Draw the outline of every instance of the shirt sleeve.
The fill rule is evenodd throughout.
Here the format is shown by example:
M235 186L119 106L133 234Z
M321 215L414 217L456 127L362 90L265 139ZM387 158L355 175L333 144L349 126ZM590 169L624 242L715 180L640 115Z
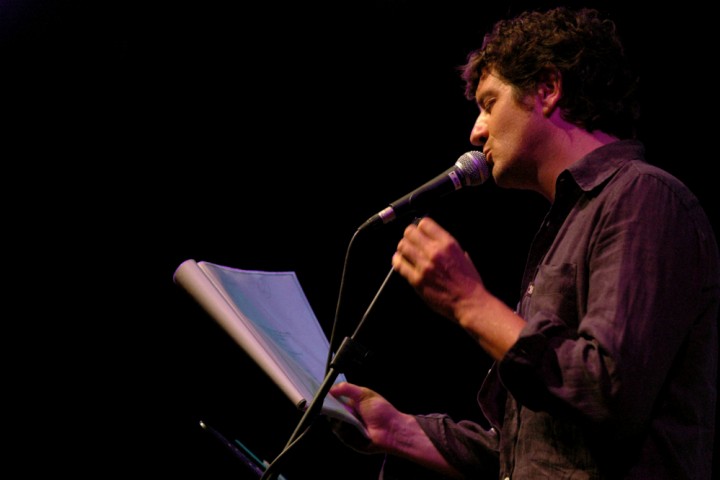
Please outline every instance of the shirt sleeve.
M467 420L457 422L445 414L415 415L419 425L428 436L434 445L450 464L460 471L464 473L467 478L498 478L498 449L499 439L495 428L484 429L480 424Z

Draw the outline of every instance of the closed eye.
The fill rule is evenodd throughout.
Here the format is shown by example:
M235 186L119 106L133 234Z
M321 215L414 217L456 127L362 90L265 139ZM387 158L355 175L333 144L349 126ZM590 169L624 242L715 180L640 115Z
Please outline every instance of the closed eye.
M490 99L485 99L480 106L480 109L485 111L486 113L490 113L495 103L495 98L488 98Z

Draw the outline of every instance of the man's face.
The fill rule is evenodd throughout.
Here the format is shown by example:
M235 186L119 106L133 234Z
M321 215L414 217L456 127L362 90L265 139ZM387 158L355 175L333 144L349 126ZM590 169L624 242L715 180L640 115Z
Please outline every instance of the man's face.
M480 111L470 135L471 144L481 147L486 155L494 180L499 186L509 188L531 188L536 180L534 161L537 145L542 139L540 135L543 123L542 109L537 103L534 96L530 95L519 101L513 87L498 76L491 72L483 75L478 85L475 98Z

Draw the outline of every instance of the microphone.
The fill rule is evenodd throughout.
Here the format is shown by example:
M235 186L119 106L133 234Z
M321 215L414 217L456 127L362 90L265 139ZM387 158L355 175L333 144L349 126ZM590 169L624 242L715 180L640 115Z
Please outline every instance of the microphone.
M387 207L371 217L359 227L358 231L371 226L389 223L399 216L425 207L434 199L448 194L465 186L473 186L482 184L489 178L490 174L485 155L479 151L469 151L458 158L455 164L444 172L406 195L391 203Z

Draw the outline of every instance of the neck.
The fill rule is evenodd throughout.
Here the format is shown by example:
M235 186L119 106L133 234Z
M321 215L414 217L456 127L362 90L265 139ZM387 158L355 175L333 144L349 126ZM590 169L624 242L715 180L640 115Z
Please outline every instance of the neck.
M547 161L543 163L539 172L539 179L540 193L552 202L554 201L556 181L560 173L574 163L592 151L604 145L617 141L618 137L599 131L590 132L574 126L564 130L560 135L552 136L556 141L550 142L546 157Z

